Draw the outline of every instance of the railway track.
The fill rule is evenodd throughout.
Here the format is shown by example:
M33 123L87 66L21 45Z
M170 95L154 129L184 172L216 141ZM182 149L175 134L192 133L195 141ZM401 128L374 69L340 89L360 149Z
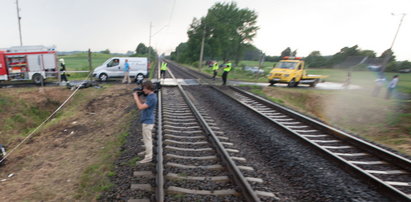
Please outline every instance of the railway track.
M375 185L383 192L396 199L408 201L411 200L411 162L410 160L395 154L375 145L369 143L356 137L301 114L271 102L265 99L240 89L232 87L228 90L222 90L212 87L227 96L240 103L245 107L253 111L259 115L267 119L277 126L292 134L326 154L345 168L358 176L361 176L365 181L370 182Z
M233 100L240 103L247 108L270 121L278 127L295 136L324 153L346 170L360 177L376 186L380 191L398 200L411 201L411 161L407 159L368 142L306 116L274 103L246 91L234 87L224 90L212 86L212 88L229 97ZM204 78L208 78L199 72L195 73L190 70L190 75Z
M155 169L155 183L143 184L132 184L131 189L141 193L136 195L146 196L145 200L165 201L262 201L273 201L277 200L276 196L270 192L259 190L254 190L253 184L262 183L264 180L252 175L253 167L247 165L247 160L238 155L239 152L219 128L215 121L210 118L203 109L196 107L179 84L177 87L163 87L159 93L159 100L156 133L156 162L151 167ZM134 173L135 178L149 178L153 172L139 171ZM135 201L142 199L130 199L129 201ZM169 71L170 75L174 78L173 74ZM247 173L246 177L243 173Z

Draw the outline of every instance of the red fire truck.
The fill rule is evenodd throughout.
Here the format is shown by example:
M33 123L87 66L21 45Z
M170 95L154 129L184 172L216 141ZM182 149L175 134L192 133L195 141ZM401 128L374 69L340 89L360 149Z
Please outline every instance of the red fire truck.
M52 77L56 78L58 74L57 60L55 48L54 47L36 46L18 46L5 49L0 49L0 82L4 81L8 81L31 80L36 84L40 84L46 79Z

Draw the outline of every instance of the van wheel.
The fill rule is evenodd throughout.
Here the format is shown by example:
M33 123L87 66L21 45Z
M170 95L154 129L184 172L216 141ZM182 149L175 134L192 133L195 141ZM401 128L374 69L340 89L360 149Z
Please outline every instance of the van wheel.
M139 73L141 74L137 74L135 78L135 82L141 81L145 78L143 74Z
M99 80L103 82L107 81L108 79L108 78L107 74L103 73L99 75Z
M42 75L40 74L34 74L32 78L33 82L38 85L42 84L44 81L44 79Z

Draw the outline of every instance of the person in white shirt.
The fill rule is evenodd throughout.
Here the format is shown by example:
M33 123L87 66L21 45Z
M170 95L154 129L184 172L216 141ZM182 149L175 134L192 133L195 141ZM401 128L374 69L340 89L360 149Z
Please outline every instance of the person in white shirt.
M375 80L375 84L372 94L375 98L376 97L379 95L380 91L383 87L385 85L386 81L385 77L381 75L380 77L379 75L379 78Z
M399 76L397 75L395 75L388 85L387 93L386 95L386 99L390 99L390 96L391 98L393 92L397 85L399 81Z

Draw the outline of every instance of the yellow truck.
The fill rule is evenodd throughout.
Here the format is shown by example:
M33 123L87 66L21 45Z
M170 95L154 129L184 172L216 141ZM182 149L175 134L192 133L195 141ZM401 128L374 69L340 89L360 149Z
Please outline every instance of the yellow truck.
M305 68L305 64L301 57L284 57L282 61L281 59L273 69L272 69L267 78L268 78L270 85L274 85L276 83L287 83L289 87L296 87L300 84L307 84L311 87L315 87L317 83L319 83L321 79L328 77L323 75L307 75Z

